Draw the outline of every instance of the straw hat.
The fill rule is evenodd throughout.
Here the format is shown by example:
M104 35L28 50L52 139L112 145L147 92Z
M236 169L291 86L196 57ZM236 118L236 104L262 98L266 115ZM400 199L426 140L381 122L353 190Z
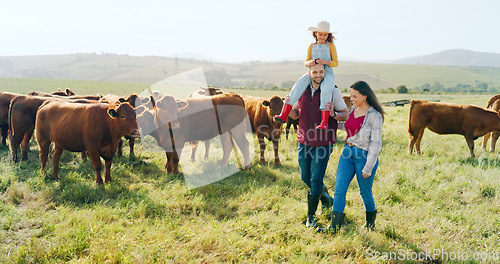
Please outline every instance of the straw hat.
M330 24L326 21L319 21L316 27L309 27L308 31L312 31L328 33L334 33L330 31Z

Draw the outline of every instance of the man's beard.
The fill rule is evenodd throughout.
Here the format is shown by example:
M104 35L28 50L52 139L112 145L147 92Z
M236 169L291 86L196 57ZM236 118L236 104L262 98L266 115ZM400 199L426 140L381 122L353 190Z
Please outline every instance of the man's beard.
M321 83L323 79L322 77L319 81L319 83L315 77L313 80L313 82L316 84L321 84Z

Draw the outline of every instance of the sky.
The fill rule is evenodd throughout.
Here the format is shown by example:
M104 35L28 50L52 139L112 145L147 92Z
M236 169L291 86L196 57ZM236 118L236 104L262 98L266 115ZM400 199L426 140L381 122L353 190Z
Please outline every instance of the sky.
M175 0L143 0L139 1L121 0L91 0L79 1L57 0L0 0L0 56L41 55L84 53L109 53L142 56L193 57L198 59L225 62L298 60L305 59L307 47L313 40L308 28L323 20L330 22L334 34L339 60L385 61L430 54L450 49L466 49L481 52L500 53L500 23L497 18L500 7L500 1L494 0L407 0L353 0L349 1L261 0L244 1L234 0Z

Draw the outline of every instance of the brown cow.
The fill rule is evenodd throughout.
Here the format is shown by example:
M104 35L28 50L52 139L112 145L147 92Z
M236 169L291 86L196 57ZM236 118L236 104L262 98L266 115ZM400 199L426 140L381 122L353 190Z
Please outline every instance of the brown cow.
M86 104L55 101L47 101L39 108L36 119L36 138L39 146L40 154L41 170L44 171L48 157L50 144L54 141L53 158L53 178L59 178L59 160L64 149L73 152L82 152L86 151L92 161L94 169L96 173L96 184L102 184L101 172L102 168L101 157L105 160L105 177L104 182L111 182L110 168L120 140L125 135L136 137L140 136L139 135L135 109L128 103L121 103L114 105L102 103Z
M44 101L63 100L77 102L93 103L98 101L83 99L64 99L67 98L73 98L73 96L67 97L50 97L28 96L21 96L14 97L10 102L8 118L9 132L9 145L13 161L16 162L18 161L17 151L21 146L22 160L28 160L28 146L34 130L37 111Z
M166 151L167 161L165 168L167 173L179 174L178 170L179 156L186 142L201 140L208 140L220 135L223 142L223 157L221 162L221 166L226 166L228 161L231 150L231 135L233 136L244 157L243 169L247 169L250 163L249 144L245 134L245 119L247 115L244 106L244 102L239 95L229 93L209 97L193 98L189 98L184 101L177 101L171 96L165 96L159 100L156 100L156 105L154 115L154 121L157 128L156 133L158 145ZM143 119L138 122L144 123Z
M500 133L496 132L490 132L485 135L483 141L482 148L486 150L486 146L490 136L492 140L490 144L490 152L495 152L495 149L496 143L500 135ZM487 105L487 109L497 112L499 112L500 110L500 94L495 96L490 99Z
M41 96L50 97L55 95L58 96L72 96L76 95L70 88L66 88L64 92L59 89L56 91L49 93L40 92L36 91L32 91L28 93L28 95L37 96Z
M438 134L459 134L464 136L468 145L470 152L470 156L474 158L474 140L492 131L500 132L500 113L488 110L477 106L469 105L434 102L416 100L412 100L410 104L409 119L409 126L408 130L410 138L409 151L411 154L415 145L417 153L420 153L420 144L424 131L426 127Z
M242 97L245 102L245 107L248 113L253 133L257 134L260 147L260 162L265 163L264 153L266 146L264 139L265 138L273 142L275 161L275 165L281 165L278 153L279 150L278 145L282 129L282 123L275 121L274 116L279 115L283 106L283 100L279 96L275 95L269 99L254 97L252 96L242 95Z
M8 121L9 106L12 99L20 95L18 94L4 92L0 92L0 124L2 140L2 145L6 145L6 140L8 136L8 132L9 128Z

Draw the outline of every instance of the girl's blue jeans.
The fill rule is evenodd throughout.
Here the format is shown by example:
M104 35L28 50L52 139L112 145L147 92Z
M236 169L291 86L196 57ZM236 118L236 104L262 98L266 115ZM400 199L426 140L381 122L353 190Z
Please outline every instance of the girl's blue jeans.
M313 147L309 146L299 143L298 148L298 160L301 178L304 182L310 189L310 194L313 195L318 196L322 194L323 184L323 180L333 146L329 145L318 147Z
M372 190L375 174L378 167L378 159L372 171L371 177L363 178L362 171L367 159L367 151L355 146L346 145L339 160L337 171L335 189L333 207L333 211L338 212L344 212L346 201L346 193L351 182L355 175L357 180L361 196L363 200L366 212L372 212L376 210Z

